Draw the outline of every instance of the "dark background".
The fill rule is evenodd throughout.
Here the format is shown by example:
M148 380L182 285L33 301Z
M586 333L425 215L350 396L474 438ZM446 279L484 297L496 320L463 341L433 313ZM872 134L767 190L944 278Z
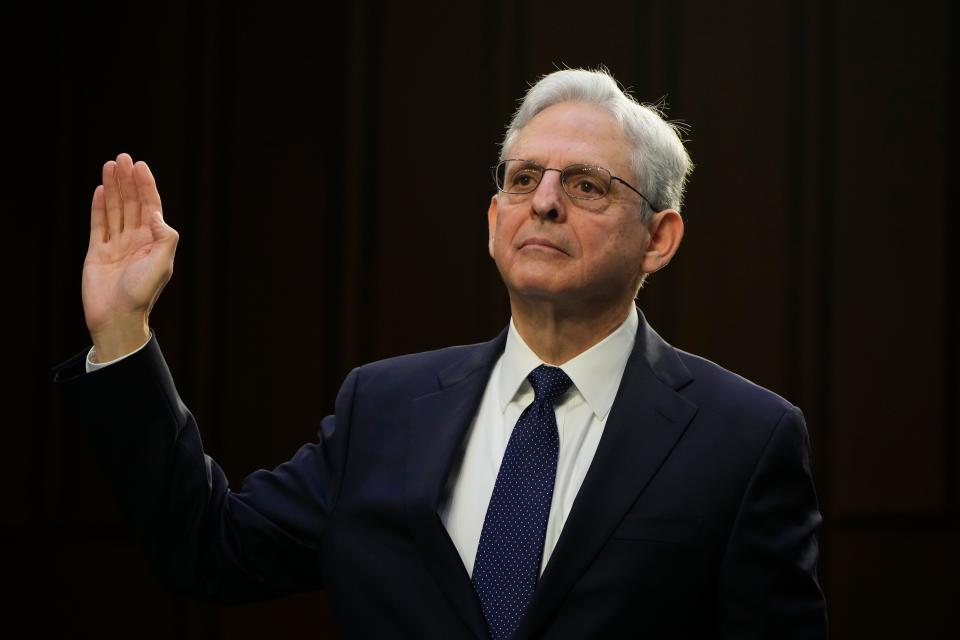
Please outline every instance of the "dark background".
M10 212L19 242L7 241L7 301L30 300L27 331L19 303L5 349L9 421L2 447L4 497L0 533L6 596L3 628L26 623L30 635L168 638L246 638L315 636L334 625L323 593L252 605L221 607L183 601L164 592L149 574L80 435L64 422L48 368L87 346L78 284L87 240L89 200L103 162L123 150L150 163L161 187L167 221L182 233L175 274L154 312L153 322L184 399L200 423L206 446L236 484L251 470L277 465L312 436L350 368L380 357L491 338L509 318L507 300L486 248L485 216L498 140L528 82L558 66L606 66L643 101L667 97L670 116L689 122L694 172L686 204L687 235L679 256L641 292L640 305L663 337L785 395L806 413L823 513L821 572L835 638L945 637L959 601L960 480L957 219L957 76L948 62L956 47L953 10L942 2L605 2L300 5L183 1L156 3L45 4L28 24L7 23L5 31L29 34L12 62L31 77L15 101L26 113L9 127L27 139L17 191L29 204ZM418 174L442 170L446 189L426 189Z

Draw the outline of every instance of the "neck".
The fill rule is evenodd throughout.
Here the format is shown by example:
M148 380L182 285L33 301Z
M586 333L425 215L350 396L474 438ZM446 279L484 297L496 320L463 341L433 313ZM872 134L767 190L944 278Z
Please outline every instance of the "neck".
M592 310L588 313L561 309L557 305L541 302L531 304L511 295L511 310L514 324L519 334L534 353L547 364L560 366L604 339L622 324L630 311L631 299L628 305L618 305L599 312Z

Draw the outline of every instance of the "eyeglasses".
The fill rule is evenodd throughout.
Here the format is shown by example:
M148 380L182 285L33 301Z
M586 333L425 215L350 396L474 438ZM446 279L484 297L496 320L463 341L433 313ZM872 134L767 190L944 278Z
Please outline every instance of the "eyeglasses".
M536 190L546 171L555 171L559 173L562 186L566 194L572 198L580 200L596 200L607 196L615 179L639 195L654 211L658 211L651 201L638 190L621 178L613 175L603 167L581 164L573 164L562 169L546 168L536 162L522 159L506 159L497 164L493 169L493 176L498 190L504 193L516 195L529 194Z

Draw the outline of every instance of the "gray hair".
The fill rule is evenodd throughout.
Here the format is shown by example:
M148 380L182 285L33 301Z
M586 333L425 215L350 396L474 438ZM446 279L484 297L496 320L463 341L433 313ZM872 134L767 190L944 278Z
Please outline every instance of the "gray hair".
M687 179L694 167L681 137L686 131L682 124L669 122L658 105L642 104L623 90L606 69L597 70L575 69L559 70L544 76L529 89L510 123L501 146L500 160L504 160L520 131L538 114L549 107L562 102L581 102L595 105L609 112L616 120L632 147L631 168L644 195L660 210L670 208L680 210ZM651 213L644 213L645 220Z

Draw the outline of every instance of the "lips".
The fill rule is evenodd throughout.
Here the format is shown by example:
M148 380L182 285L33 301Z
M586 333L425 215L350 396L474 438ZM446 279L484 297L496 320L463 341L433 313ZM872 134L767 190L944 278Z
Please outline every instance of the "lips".
M520 244L520 250L529 247L539 247L545 249L551 249L566 254L566 252L554 243L545 238L537 237L533 237L525 240Z

